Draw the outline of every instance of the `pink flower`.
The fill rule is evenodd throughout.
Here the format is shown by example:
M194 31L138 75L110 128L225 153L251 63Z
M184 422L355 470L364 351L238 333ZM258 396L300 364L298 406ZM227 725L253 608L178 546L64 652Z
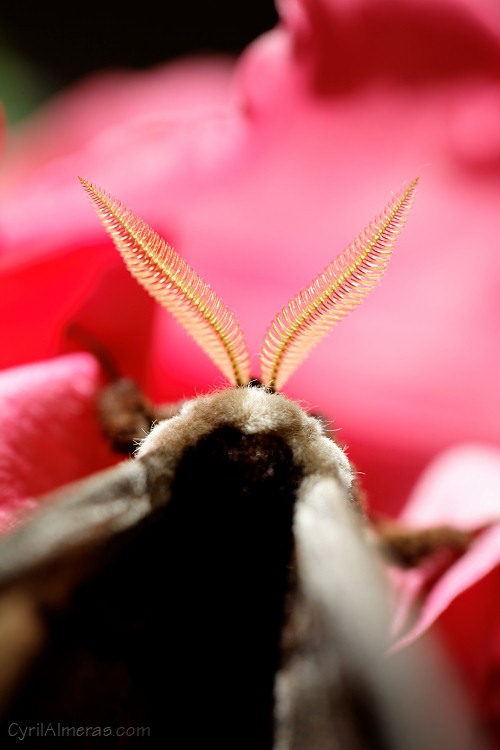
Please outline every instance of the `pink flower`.
M96 436L95 450L82 441L64 440L80 419L84 435L96 434L91 397L99 384L96 364L88 354L53 360L85 347L74 332L89 334L114 357L122 373L136 377L155 400L169 400L205 389L219 379L214 367L167 315L160 311L128 276L81 191L78 174L109 190L168 239L236 312L252 352L258 353L267 325L280 307L341 251L402 184L420 173L419 195L383 285L313 353L285 388L289 396L307 401L330 417L363 476L373 510L396 516L424 467L440 452L458 443L480 443L495 452L500 442L500 307L500 11L495 0L409 0L403 4L388 0L280 0L281 25L255 42L235 65L227 60L184 61L145 73L101 74L63 94L17 133L7 136L0 182L0 301L3 325L0 367L6 369L0 399L16 385L4 417L9 436L0 472L16 491L6 499L7 515L42 490L93 471L113 460ZM479 701L488 670L496 669L499 638L498 618L486 616L498 599L489 597L499 572L495 524L429 589L412 635L440 626ZM437 502L433 484L419 485L402 517L414 522L424 520L412 508L430 508L426 521L439 523L446 508L450 523L476 526L483 516L480 503L469 504L473 490ZM36 395L55 435L53 447L63 446L72 457L68 471L57 468L52 456L37 457L41 431L26 420ZM468 636L459 615L471 600L478 606ZM499 496L496 471L481 475L480 485ZM455 460L454 475L469 453ZM497 521L495 500L488 519ZM12 375L7 368L28 366Z
M37 364L0 371L0 401L2 405L0 420L0 433L2 437L2 448L0 454L0 533L10 530L22 520L29 511L36 507L38 497L54 488L113 464L117 460L105 442L97 423L94 403L98 390L102 386L98 363L89 354L72 354Z
M500 365L497 325L500 151L500 13L488 2L405 3L292 0L280 4L281 26L255 42L232 69L227 61L183 62L147 73L105 75L89 80L52 103L6 146L0 204L2 251L1 293L4 327L0 365L6 367L50 357L79 346L66 333L74 320L94 334L114 355L123 371L140 378L155 399L167 399L208 387L217 377L216 371L170 318L158 311L126 275L75 179L79 174L102 185L130 206L176 246L236 311L252 351L257 354L267 325L280 307L350 241L404 182L420 172L421 184L414 210L382 287L311 356L286 387L290 395L310 402L331 417L363 474L375 508L395 513L426 462L438 451L461 439L498 442L500 395L496 380Z
M444 644L456 665L483 725L495 742L494 747L500 747L500 598L498 594L500 579L500 448L476 444L463 444L450 449L435 459L419 480L400 519L412 528L426 528L448 524L459 530L476 532L468 550L458 557L441 550L410 571L391 570L397 596L394 623L395 650L408 647L429 631Z

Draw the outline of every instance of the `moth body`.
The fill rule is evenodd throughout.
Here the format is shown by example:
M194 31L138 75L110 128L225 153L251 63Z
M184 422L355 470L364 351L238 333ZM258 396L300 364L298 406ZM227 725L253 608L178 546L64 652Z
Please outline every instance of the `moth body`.
M259 387L235 387L188 401L171 417L157 424L142 443L136 458L46 500L38 516L0 547L1 601L29 601L24 629L37 625L36 647L26 647L3 703L3 724L57 721L65 725L150 727L151 737L177 747L200 747L208 737L215 738L219 748L380 750L452 748L435 726L415 725L414 707L421 699L411 682L414 677L384 657L388 641L388 596L380 562L369 541L357 500L355 475L343 450L326 435L322 423L284 396ZM95 736L90 744L79 738L74 747L101 747ZM132 737L122 746L133 747L140 741Z
M341 449L323 434L322 425L286 397L253 387L229 389L184 403L178 414L156 425L141 446L137 458L91 482L79 483L62 498L48 499L45 509L0 549L4 596L19 586L32 596L47 639L5 707L7 725L19 716L43 723L52 714L68 724L84 716L87 723L113 723L131 715L163 738L183 735L195 703L199 726L188 731L195 747L203 736L218 736L219 747L231 747L235 736L243 731L240 747L273 747L274 738L275 677L282 659L282 634L292 590L297 584L293 526L296 500L306 479L326 476L343 502L352 503L353 474ZM95 504L115 511L106 516L95 513ZM154 683L163 675L160 706ZM169 714L167 729L162 723L164 710ZM131 492L139 480L141 496ZM76 509L80 514L77 526L72 522ZM16 559L15 550L24 549L23 558ZM49 669L58 679L46 679ZM119 699L113 694L120 683Z

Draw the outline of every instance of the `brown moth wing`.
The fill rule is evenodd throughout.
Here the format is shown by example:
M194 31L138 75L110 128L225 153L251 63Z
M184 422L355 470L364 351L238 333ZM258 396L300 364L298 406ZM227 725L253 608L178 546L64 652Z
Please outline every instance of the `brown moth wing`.
M83 718L105 720L99 703L121 686L121 668L112 660L107 662L98 656L99 638L93 645L89 630L89 618L76 602L93 580L97 581L108 560L117 555L125 537L151 512L155 492L149 483L146 461L125 463L49 495L42 502L42 509L16 533L2 540L0 547L0 713L6 733L10 724L34 726L39 722L59 721L81 724ZM100 590L98 583L89 601L91 609ZM50 735L46 739L48 747L53 739ZM96 694L95 685L103 686Z

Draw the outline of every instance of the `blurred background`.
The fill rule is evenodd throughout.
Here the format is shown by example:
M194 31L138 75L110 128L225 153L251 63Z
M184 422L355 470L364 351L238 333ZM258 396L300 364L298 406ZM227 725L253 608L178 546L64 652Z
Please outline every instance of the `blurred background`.
M168 315L154 311L151 298L133 284L84 199L75 175L84 174L116 195L165 236L236 311L252 354L258 352L264 331L278 308L332 259L405 181L420 173L421 185L412 215L380 294L375 294L306 361L286 386L286 394L318 407L342 429L341 438L366 480L368 496L392 515L401 508L425 467L445 448L469 441L500 444L500 350L498 343L500 256L500 2L493 0L303 0L281 0L286 22L245 55L231 89L233 67L222 62L169 67L146 74L98 76L83 86L72 85L89 74L116 69L142 71L186 56L220 54L234 57L277 22L274 0L259 0L241 7L226 0L156 5L146 0L132 10L81 4L28 5L11 0L0 8L0 91L10 125L19 123L41 102L64 87L70 90L22 128L8 128L0 185L0 241L4 273L0 273L0 318L6 321L0 352L0 369L42 361L83 348L67 334L75 321L106 347L126 374L136 378L154 400L175 400L216 382L217 370Z
M236 55L261 33L276 25L277 15L273 0L255 0L251 3L236 3L231 0L196 0L186 3L149 1L136 6L100 4L96 15L88 4L63 2L41 3L10 2L0 3L0 94L10 123L19 122L51 94L84 75L103 68L144 68L182 56L206 52Z

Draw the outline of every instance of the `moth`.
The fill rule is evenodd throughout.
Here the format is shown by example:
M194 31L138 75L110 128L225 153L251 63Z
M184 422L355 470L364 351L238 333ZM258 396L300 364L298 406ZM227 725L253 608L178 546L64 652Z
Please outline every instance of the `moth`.
M0 700L2 741L32 739L38 747L56 747L55 735L65 737L65 747L126 748L150 742L168 748L251 748L255 750L404 750L457 747L456 737L442 718L446 689L438 690L440 675L424 660L388 656L389 596L378 550L364 516L354 468L321 421L279 391L313 347L379 283L413 202L417 180L395 195L380 215L333 262L279 312L269 328L261 351L261 381L251 378L249 353L235 316L187 263L141 219L100 189L82 180L85 191L132 274L181 324L219 368L230 386L158 412L124 382L113 383L103 406L107 431L116 443L127 446L158 413L161 418L141 442L134 458L50 495L30 522L0 543Z

